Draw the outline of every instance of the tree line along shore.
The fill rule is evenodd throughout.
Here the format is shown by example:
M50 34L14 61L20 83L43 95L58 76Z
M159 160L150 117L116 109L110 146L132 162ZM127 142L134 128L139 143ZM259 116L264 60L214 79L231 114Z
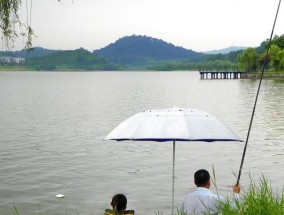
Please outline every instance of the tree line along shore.
M250 78L257 78L259 72L262 71L266 56L267 49L269 48L267 60L265 68L265 74L264 78L283 78L284 68L284 35L281 36L274 36L273 41L266 40L261 43L259 47L253 48L250 47L243 50L232 51L226 54L209 54L197 53L191 50L187 50L164 42L160 40L144 36L132 36L123 38L108 46L103 49L91 52L82 48L74 50L61 51L49 50L44 54L35 56L33 49L29 52L22 63L9 62L5 61L5 55L9 54L17 56L13 52L0 52L0 70L3 71L148 71L216 71L232 71L247 72L243 77Z

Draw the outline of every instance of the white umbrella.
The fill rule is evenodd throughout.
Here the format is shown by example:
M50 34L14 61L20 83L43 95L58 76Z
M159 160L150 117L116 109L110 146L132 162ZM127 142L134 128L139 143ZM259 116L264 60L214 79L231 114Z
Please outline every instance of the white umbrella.
M207 142L218 141L241 141L239 137L229 128L213 116L205 112L193 109L185 109L174 107L175 108L156 110L150 110L136 114L123 122L112 131L105 139L110 140L125 141L123 140L144 141L157 141L161 142L168 141L173 141L173 161L172 184L172 215L174 208L174 187L175 155L175 141L203 141Z

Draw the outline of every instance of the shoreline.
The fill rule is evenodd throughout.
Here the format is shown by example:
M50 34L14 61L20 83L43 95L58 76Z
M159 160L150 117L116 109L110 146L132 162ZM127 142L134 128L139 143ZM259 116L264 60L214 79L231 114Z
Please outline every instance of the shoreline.
M28 69L23 67L13 68L1 68L0 66L0 73L3 72L127 72L136 72L141 70L133 71L127 70L107 71L103 71L97 70L93 71L79 70L74 69L66 70L51 70L53 71L36 70ZM278 72L264 72L263 77L263 79L272 79L270 80L277 79L284 79L284 72L282 71ZM245 72L241 72L240 74L240 78L238 79L260 79L261 73L262 72L255 72L249 73ZM181 70L175 71L166 71L146 70L142 70L140 71L149 72L196 72L194 71L184 71L186 70L180 71Z
M263 77L265 79L284 79L284 74L283 72L271 73L264 72ZM259 73L241 73L240 75L240 79L259 79L261 75L260 71Z

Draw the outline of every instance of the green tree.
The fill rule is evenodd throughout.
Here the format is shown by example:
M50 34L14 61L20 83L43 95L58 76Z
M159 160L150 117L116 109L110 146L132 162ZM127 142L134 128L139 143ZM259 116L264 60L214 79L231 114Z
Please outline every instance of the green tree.
M17 33L14 27L16 23L20 23L20 19L18 13L20 7L22 2L20 1L22 0L0 0L0 25L6 46L8 46L10 42L10 41L14 41L15 37L17 37Z
M279 36L275 35L273 39L272 44L277 45L280 49L284 49L284 35Z
M245 70L247 72L256 71L257 67L257 54L254 48L248 48L239 55L238 56L238 60L240 67L240 69Z
M23 32L19 34L25 37L26 37L26 43L25 48L29 49L30 48L32 47L32 39L34 35L33 30L30 25L30 23L24 23L19 15L19 10L22 6L22 0L0 0L0 28L2 32L6 48L8 48L9 50L10 45L13 45L13 43L18 36L17 26L21 28L21 32ZM30 16L29 11L27 11L28 17ZM62 0L58 0L56 1L60 1ZM27 22L29 22L28 19Z
M284 49L283 49L281 50L277 53L277 59L278 57L280 64L279 62L280 68L284 68Z
M270 64L271 62L272 67L274 67L275 71L278 71L280 65L281 59L279 57L281 56L277 53L279 53L281 49L276 45L273 44L273 46L272 44L269 50Z

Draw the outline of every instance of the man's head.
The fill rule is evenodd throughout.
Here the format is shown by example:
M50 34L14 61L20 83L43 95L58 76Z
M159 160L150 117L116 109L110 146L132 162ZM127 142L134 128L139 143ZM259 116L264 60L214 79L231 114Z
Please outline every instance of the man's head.
M194 175L194 181L197 187L205 187L209 189L210 187L210 175L208 171L203 169L199 169L201 170L196 171Z
M115 195L114 195L111 202L111 206L113 207L113 210L119 213L124 211L126 209L127 205L127 199L125 195L121 194L117 194Z

